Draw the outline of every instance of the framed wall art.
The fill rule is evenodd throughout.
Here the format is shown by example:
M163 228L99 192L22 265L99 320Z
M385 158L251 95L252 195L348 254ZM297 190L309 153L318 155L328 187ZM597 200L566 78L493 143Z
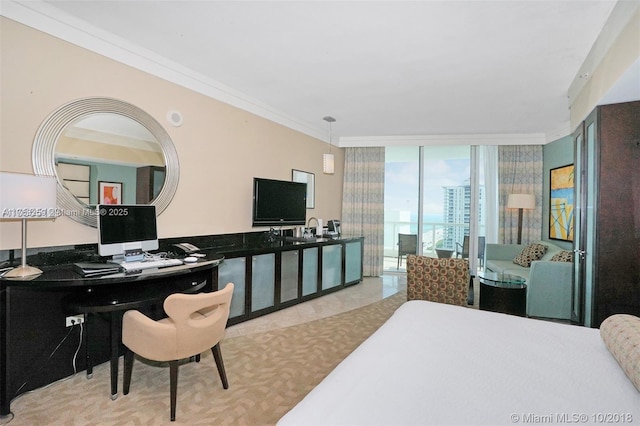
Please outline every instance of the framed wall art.
M574 235L574 165L567 165L550 170L550 183L549 238L552 239L566 241L573 241Z
M120 182L111 182L99 181L99 204L122 204L122 192L123 184Z

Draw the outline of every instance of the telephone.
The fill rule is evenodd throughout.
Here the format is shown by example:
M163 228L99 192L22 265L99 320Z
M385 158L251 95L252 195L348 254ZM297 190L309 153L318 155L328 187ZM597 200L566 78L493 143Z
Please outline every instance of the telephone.
M191 254L200 250L197 246L194 245L189 243L184 242L182 243L178 243L173 245L182 252L186 254Z

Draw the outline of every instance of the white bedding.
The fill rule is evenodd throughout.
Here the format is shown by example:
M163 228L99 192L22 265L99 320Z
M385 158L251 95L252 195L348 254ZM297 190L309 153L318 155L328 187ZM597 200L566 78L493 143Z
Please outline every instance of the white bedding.
M386 323L350 355L296 406L279 421L278 425L404 425L485 424L489 425L530 423L577 424L591 423L640 424L640 395L603 343L598 330L423 301L411 301L402 305Z

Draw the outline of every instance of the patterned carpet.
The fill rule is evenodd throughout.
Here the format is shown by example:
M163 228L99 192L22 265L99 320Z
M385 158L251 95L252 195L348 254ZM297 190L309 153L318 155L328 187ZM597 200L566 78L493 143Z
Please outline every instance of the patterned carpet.
M188 363L180 366L176 422L169 422L169 374L167 366L152 365L135 359L130 395L120 395L114 402L110 399L108 362L95 367L92 379L88 380L83 372L13 400L11 408L15 416L9 425L147 425L170 424L181 425L273 425L328 374L333 368L381 325L407 299L404 291L379 302L331 317L268 332L225 339L221 345L230 386L228 390L223 390L211 352L204 354L200 363ZM122 357L119 387L122 383Z

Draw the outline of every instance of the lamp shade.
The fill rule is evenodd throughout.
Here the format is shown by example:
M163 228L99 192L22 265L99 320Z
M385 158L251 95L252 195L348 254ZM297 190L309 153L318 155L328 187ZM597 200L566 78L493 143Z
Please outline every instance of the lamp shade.
M57 216L56 205L56 187L57 181L55 177L43 176L38 176L16 173L0 172L0 219L25 219L54 218Z
M323 154L323 173L326 174L334 174L334 155L332 154Z
M520 209L535 209L535 195L531 194L509 194L507 204L507 208Z

